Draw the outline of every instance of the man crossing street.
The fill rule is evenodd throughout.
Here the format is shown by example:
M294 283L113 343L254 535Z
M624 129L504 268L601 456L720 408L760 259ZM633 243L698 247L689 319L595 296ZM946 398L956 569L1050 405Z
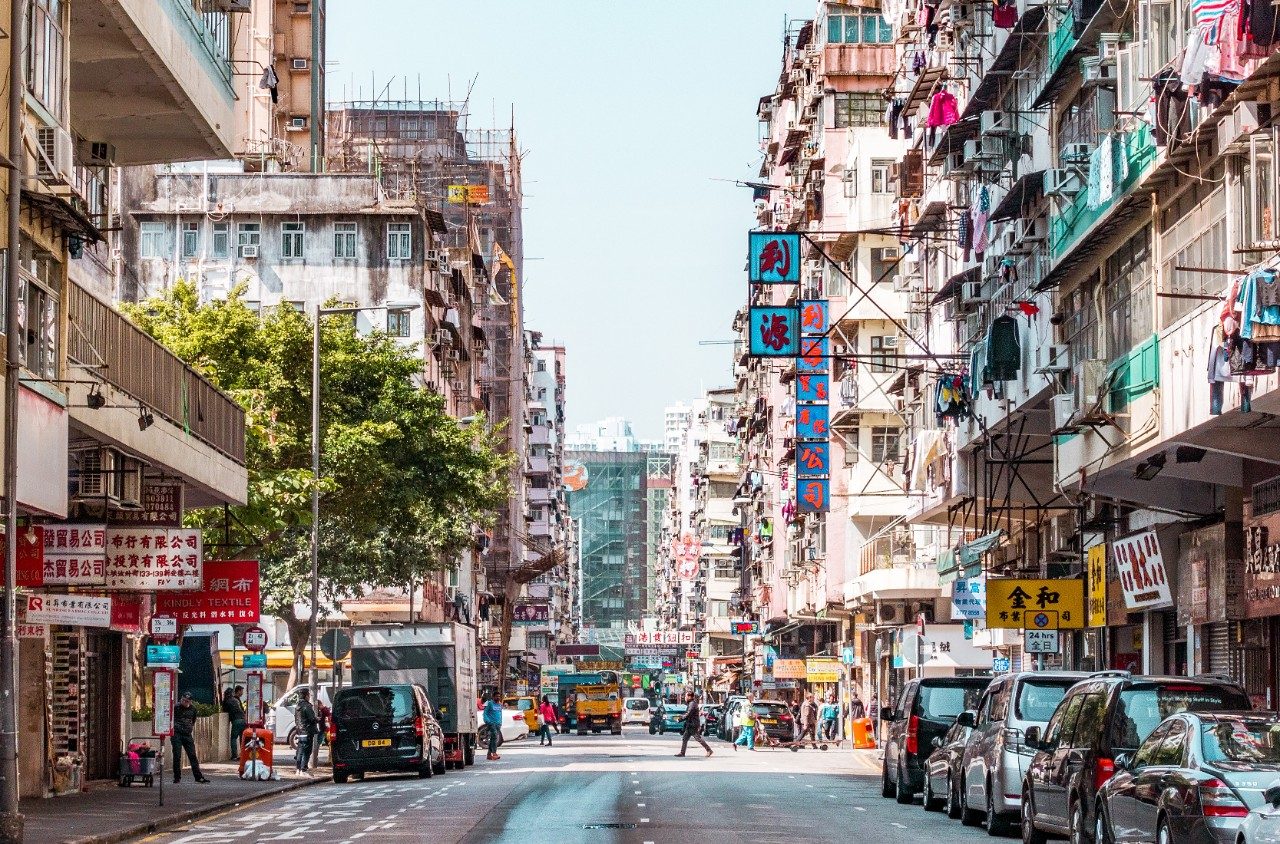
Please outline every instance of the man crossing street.
M691 737L697 741L706 752L708 758L714 753L701 734L701 715L700 702L694 693L690 692L686 696L688 707L682 730L682 739L681 750L676 756L682 757L686 755L687 746Z

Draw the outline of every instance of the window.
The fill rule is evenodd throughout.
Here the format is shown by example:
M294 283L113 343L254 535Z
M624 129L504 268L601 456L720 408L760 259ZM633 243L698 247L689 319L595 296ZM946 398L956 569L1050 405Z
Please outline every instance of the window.
M737 561L732 558L715 558L714 577L721 579L737 579L739 575L737 567Z
M304 257L305 223L297 221L293 222L282 222L281 227L281 256L286 259L299 259Z
M890 178L891 169L893 162L885 159L873 159L871 167L871 193L876 194L891 194L893 190Z
M239 255L243 257L247 255L251 257L256 255L260 244L261 232L259 223L239 223L237 227L237 243Z
M1037 679L1024 681L1020 684L1015 711L1019 718L1026 721L1041 722L1048 720L1064 696L1072 683L1063 681L1050 681Z
M1088 748L1094 746L1103 728L1107 706L1107 698L1105 694L1099 693L1084 695L1077 719L1071 746L1077 748Z
M388 223L387 228L387 257L392 260L409 260L412 256L412 240L411 227L409 223Z
M892 30L877 8L832 7L827 16L827 42L833 44L885 44L892 42Z
M24 241L22 248L24 260L21 268L20 281L24 306L20 315L21 337L26 338L20 347L20 364L30 372L40 377L50 379L57 377L58 348L58 296L52 291L56 280L56 263L48 258L28 257L32 246Z
M526 640L528 648L534 650L546 650L548 647L548 634L544 632L530 632L526 634Z
M185 222L181 224L181 254L183 258L195 258L199 253L199 223L195 222Z
M853 198L857 196L857 182L858 172L856 166L844 170L842 178L843 194L845 198Z
M1154 764L1161 745L1168 733L1169 725L1165 724L1158 727L1142 744L1133 757L1134 770Z
M709 615L713 618L727 618L729 615L728 606L728 602L724 600L711 600L709 603Z
M353 259L357 257L357 225L353 222L339 222L334 225L334 257L341 259Z
M1153 333L1153 308L1152 265L1147 231L1145 229L1114 252L1106 261L1107 283L1102 287L1104 311L1107 325L1106 353L1111 359L1124 354L1149 338Z
M310 14L310 6L309 2L294 2L294 14Z
M900 444L902 429L898 427L878 426L872 426L872 461L876 463L899 462L900 458Z
M1074 732L1077 718L1084 698L1083 694L1077 694L1066 701L1055 712L1047 726L1044 735L1044 743L1047 748L1070 747Z
M392 337L406 338L410 336L410 312L403 310L388 310L387 315L387 334Z
M163 243L165 232L165 224L157 221L149 221L140 223L140 254L142 258L164 258L164 248Z
M897 369L896 362L898 339L896 335L888 336L871 336L870 341L871 350L870 359L870 371L874 373L884 373L891 372Z
M309 66L309 60L306 58L293 58L291 65L292 69L297 70L306 70Z
M1181 765L1185 752L1187 733L1186 722L1179 720L1170 721L1168 732L1156 753L1154 764L1166 766L1176 766Z
M304 116L294 116L290 118L288 129L303 130L308 128L308 119Z
M227 258L229 254L230 224L225 222L217 222L212 224L212 238L211 255L215 258Z
M834 121L835 128L861 127L872 127L885 125L885 115L886 107L883 99L879 94L862 92L838 92L833 95L835 108Z
M26 54L26 78L28 90L49 112L54 119L61 121L65 104L64 73L65 38L62 27L64 0L33 0L28 7L27 31L28 35L28 48Z

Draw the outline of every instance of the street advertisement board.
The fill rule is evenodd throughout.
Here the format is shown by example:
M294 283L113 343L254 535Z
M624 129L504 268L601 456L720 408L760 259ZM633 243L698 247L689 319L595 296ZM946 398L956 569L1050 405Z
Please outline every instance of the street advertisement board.
M169 669L159 669L153 673L153 735L160 737L173 736L173 711L175 688L175 672Z
M250 671L246 676L245 688L246 694L246 724L255 727L260 727L264 722L263 687L263 673L258 671Z
M106 531L106 587L116 591L182 591L203 589L201 530L157 527L108 527Z
M26 596L26 617L28 622L35 623L108 628L111 624L111 612L112 598L77 594L73 595L34 594Z
M47 525L44 530L43 583L53 585L71 585L84 586L105 584L106 536L107 526L101 523Z
M807 675L806 664L803 659L774 659L772 666L772 673L775 679L805 679Z
M1112 551L1124 596L1126 608L1129 612L1167 607L1173 603L1167 569L1158 538L1154 530L1147 530L1136 534L1115 540L1112 544Z
M211 561L204 564L201 576L203 584L200 590L162 593L156 596L157 611L176 617L182 624L223 624L257 623L260 619L260 582L258 561L250 560Z
M1104 542L1093 546L1086 551L1087 609L1087 626L1091 628L1107 627L1107 547Z
M1085 621L1085 610L1083 581L1078 578L1050 579L988 578L986 590L987 595L986 622L988 628L1017 629L1035 628L1070 629L1082 629Z
M17 561L17 585L21 587L38 587L44 584L44 528L39 525L18 528ZM0 533L0 554L5 550L5 537ZM0 572L0 584L4 581Z
M805 660L805 679L811 683L839 683L841 676L841 665L839 660L832 658L816 658L812 657ZM774 678L778 676L775 671ZM775 669L777 664L775 660Z
M963 578L955 580L952 585L952 620L969 620L985 618L986 609L986 581L984 576L972 578Z

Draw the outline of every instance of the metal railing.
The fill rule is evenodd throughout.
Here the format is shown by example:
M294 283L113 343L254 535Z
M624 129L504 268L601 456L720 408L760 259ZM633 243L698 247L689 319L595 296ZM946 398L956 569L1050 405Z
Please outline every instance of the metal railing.
M121 314L76 284L70 282L68 300L69 327L66 352L71 360L90 367L106 381L135 398L153 411L239 464L245 462L245 413L236 402Z

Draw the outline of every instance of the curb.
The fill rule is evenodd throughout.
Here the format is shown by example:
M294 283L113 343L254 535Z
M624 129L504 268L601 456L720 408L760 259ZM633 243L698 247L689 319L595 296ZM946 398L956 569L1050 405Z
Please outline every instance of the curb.
M328 779L314 779L292 783L275 790L252 796L229 799L202 807L188 810L137 824L131 827L101 834L72 839L65 839L63 844L114 844L138 837L166 831L186 823L231 809L247 806L326 781Z

